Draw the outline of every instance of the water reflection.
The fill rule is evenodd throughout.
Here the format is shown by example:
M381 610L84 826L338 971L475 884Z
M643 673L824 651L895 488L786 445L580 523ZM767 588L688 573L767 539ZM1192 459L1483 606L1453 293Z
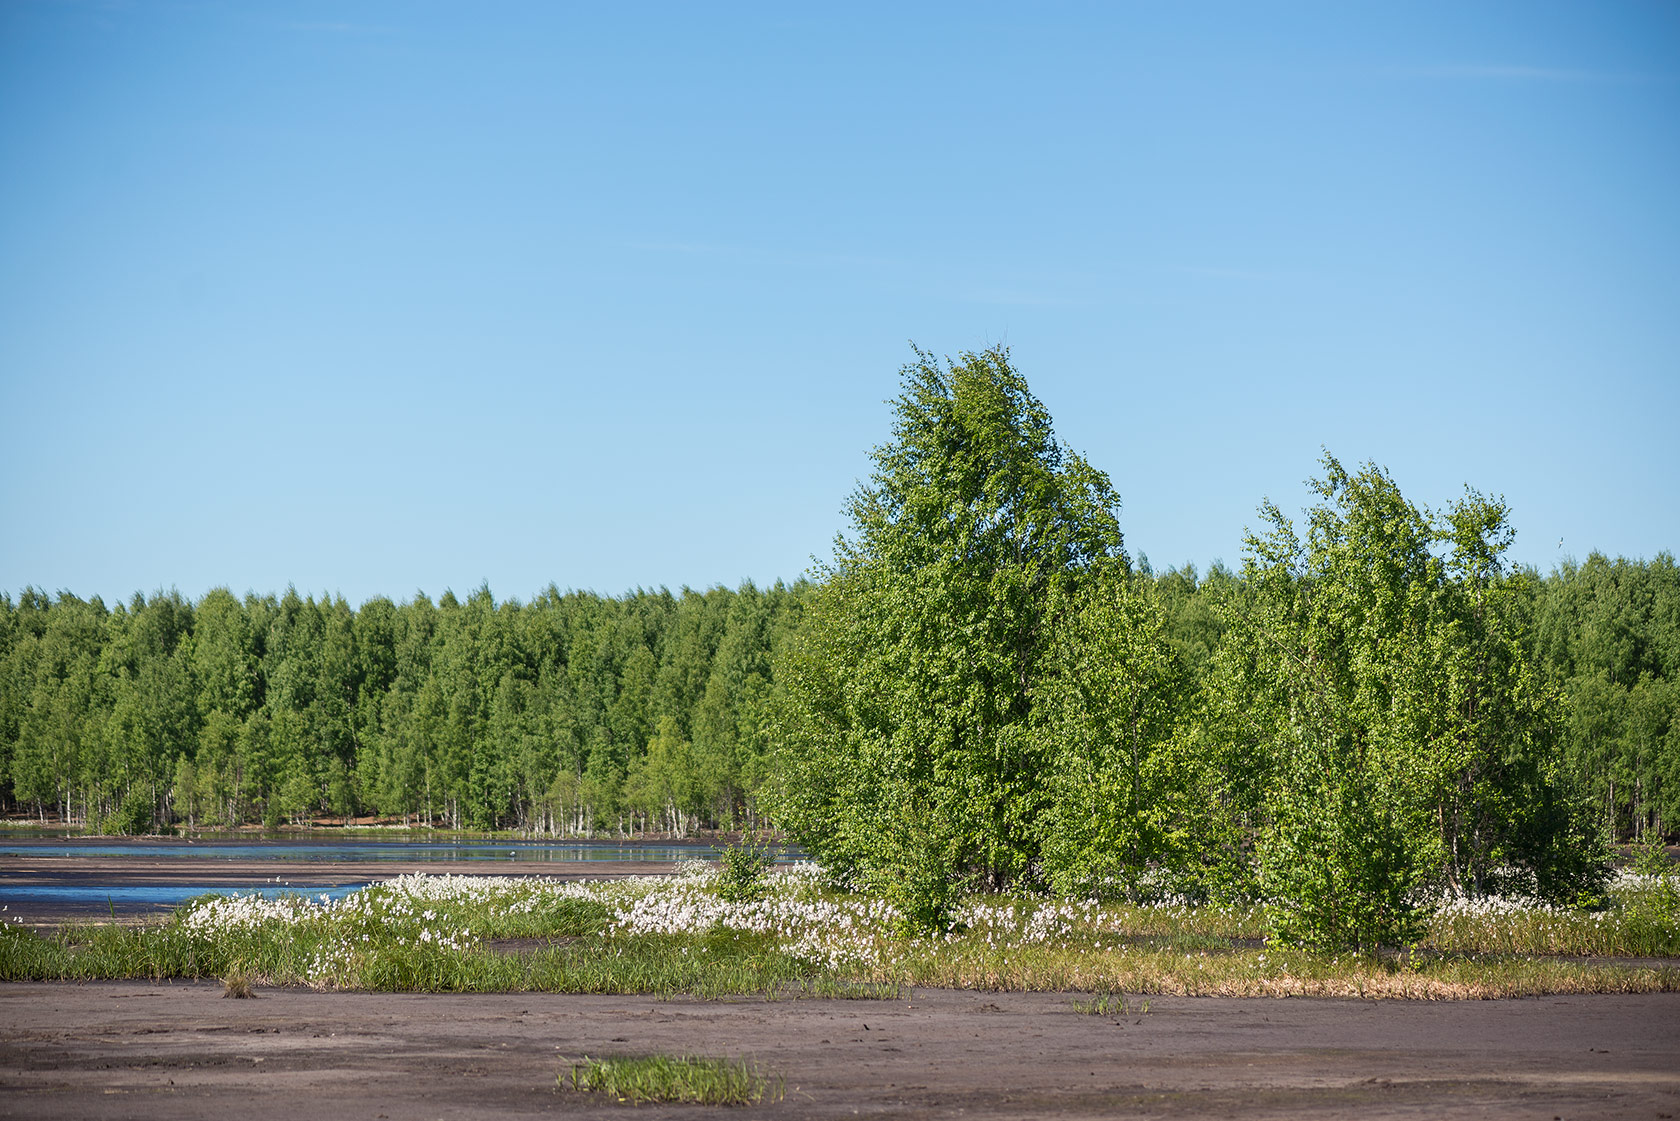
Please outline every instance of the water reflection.
M270 896L293 892L313 898L325 892L334 899L383 877L378 870L348 867L336 874L333 865L389 865L391 877L413 870L415 865L459 865L461 874L511 872L561 875L605 863L666 865L682 860L716 860L722 849L707 843L380 838L207 836L189 838L84 838L21 830L0 830L0 910L16 914L135 914L175 906L202 893L257 892ZM803 858L803 852L786 846L775 853L779 863ZM281 874L252 876L249 863L266 864Z
M486 842L300 841L290 840L243 842L166 841L100 841L92 842L63 841L50 844L0 844L0 858L28 856L180 858L203 860L343 862L495 862L524 861L564 863L597 861L668 862L686 859L713 860L721 851L712 845L622 844L607 842L535 842L513 841Z
M21 909L34 904L56 905L94 914L109 905L114 913L128 913L151 908L172 908L201 895L258 895L266 899L296 894L314 901L336 900L370 885L366 882L306 888L288 886L258 885L235 887L216 887L168 885L106 886L28 885L7 886L0 896Z

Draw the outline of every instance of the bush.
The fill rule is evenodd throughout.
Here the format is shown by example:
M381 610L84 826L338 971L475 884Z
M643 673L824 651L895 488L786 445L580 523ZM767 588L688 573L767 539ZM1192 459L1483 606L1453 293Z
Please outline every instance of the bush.
M721 871L718 880L718 893L724 900L734 903L753 902L763 897L765 890L765 877L775 861L773 854L768 844L756 843L744 837L740 842L725 849L721 857Z
M1664 837L1654 830L1647 829L1641 836L1638 844L1633 847L1633 870L1641 875L1665 878L1676 874L1677 865L1672 861L1664 844Z

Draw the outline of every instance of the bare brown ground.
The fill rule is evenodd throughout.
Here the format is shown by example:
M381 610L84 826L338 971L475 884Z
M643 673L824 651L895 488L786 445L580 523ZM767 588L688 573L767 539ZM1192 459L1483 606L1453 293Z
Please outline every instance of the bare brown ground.
M685 1117L716 1114L704 1107L631 1106L557 1089L556 1077L572 1058L661 1052L749 1058L785 1080L787 1098L748 1111L766 1117L1456 1117L1680 1117L1680 994L1440 1003L1150 998L1150 1012L1117 1019L1077 1014L1066 995L918 991L910 1001L672 1001L620 996L328 994L301 990L260 990L257 1000L225 1000L216 983L0 984L0 1118L198 1118L296 1121L300 1118ZM42 857L0 865L0 899L9 883L246 884L277 876L303 891L414 872L595 877L669 871L652 864L320 864ZM29 906L22 917L36 927L109 916L106 909ZM143 921L149 913L118 909L119 921Z
M495 1118L546 1115L657 1118L713 1115L706 1106L629 1106L556 1087L569 1058L658 1052L744 1057L785 1078L786 1098L747 1111L771 1117L1116 1117L1120 1116L1661 1118L1680 1115L1680 995L1565 997L1525 1001L1429 1003L1152 998L1149 1011L1118 1019L1077 1014L1064 995L920 991L901 1001L704 1002L613 996L351 994L262 989L255 1000L226 1000L214 983L123 983L0 986L0 1117L102 1119Z

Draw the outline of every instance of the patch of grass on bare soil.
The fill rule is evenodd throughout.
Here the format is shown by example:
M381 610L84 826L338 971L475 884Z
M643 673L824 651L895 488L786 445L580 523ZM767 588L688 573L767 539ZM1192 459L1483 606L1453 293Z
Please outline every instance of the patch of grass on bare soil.
M1103 992L1094 994L1088 998L1072 1000L1070 1007L1077 1013L1102 1017L1138 1015L1150 1012L1150 1001L1145 997L1134 1005L1125 993Z
M107 979L242 978L245 984L288 985L389 992L508 992L689 994L707 998L745 994L778 995L814 980L812 967L784 954L764 939L711 934L690 938L667 936L585 940L523 955L500 954L471 945L434 945L388 940L345 945L307 930L265 929L206 944L170 925L146 928L68 927L49 940L24 931L0 934L0 981L83 981Z
M161 980L169 978L219 978L234 971L237 949L226 945L206 944L183 936L173 923L135 927L115 925L65 925L46 938L24 929L7 929L0 933L0 981L54 980L83 981L115 979Z
M823 976L802 981L797 992L799 996L823 999L858 1000L896 1000L904 998L910 991L908 987L897 983L846 980Z
M628 1103L673 1102L715 1105L746 1105L781 1100L785 1093L783 1079L764 1075L753 1064L740 1060L683 1056L652 1055L636 1057L579 1060L559 1076L559 1085L566 1090L608 1094Z
M1512 955L1329 955L1277 948L1234 947L1188 951L1137 944L1119 947L1044 946L1021 948L957 944L934 949L918 948L880 970L878 978L923 987L1032 991L1129 992L1145 994L1240 997L1322 996L1373 999L1479 999L1563 993L1680 991L1680 968L1642 968Z
M253 988L249 977L242 972L235 971L222 978L224 988L223 997L235 999L251 999L257 996Z

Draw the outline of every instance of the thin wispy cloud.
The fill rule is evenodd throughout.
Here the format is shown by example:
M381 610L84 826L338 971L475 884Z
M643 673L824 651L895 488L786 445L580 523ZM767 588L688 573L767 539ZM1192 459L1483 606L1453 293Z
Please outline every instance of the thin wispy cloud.
M965 302L999 306L1043 307L1068 305L1071 301L1060 297L1018 290L996 289L978 289L963 293L959 298Z
M697 241L643 239L626 242L626 248L637 251L698 256L712 256L742 259L754 259L785 264L816 266L851 266L901 268L908 266L904 261L870 255L819 250L773 248Z
M1194 277L1245 282L1275 282L1296 279L1292 274L1280 272L1226 267L1176 266L1172 271L1178 274Z
M299 32L312 33L356 35L386 35L394 33L394 29L384 26L325 21L307 22L292 21L281 24L284 29Z
M901 276L923 274L932 266L904 259L820 249L772 248L699 241L652 239L639 239L626 243L626 247L635 251L703 257L715 257L758 262L770 266L816 269L858 269ZM1002 287L953 287L945 289L951 298L959 302L998 306L1034 307L1067 306L1076 303L1066 297L1023 289Z
M1392 73L1402 77L1552 83L1601 84L1645 84L1674 81L1675 76L1632 72L1618 72L1537 66L1481 63L1400 68L1392 69Z

